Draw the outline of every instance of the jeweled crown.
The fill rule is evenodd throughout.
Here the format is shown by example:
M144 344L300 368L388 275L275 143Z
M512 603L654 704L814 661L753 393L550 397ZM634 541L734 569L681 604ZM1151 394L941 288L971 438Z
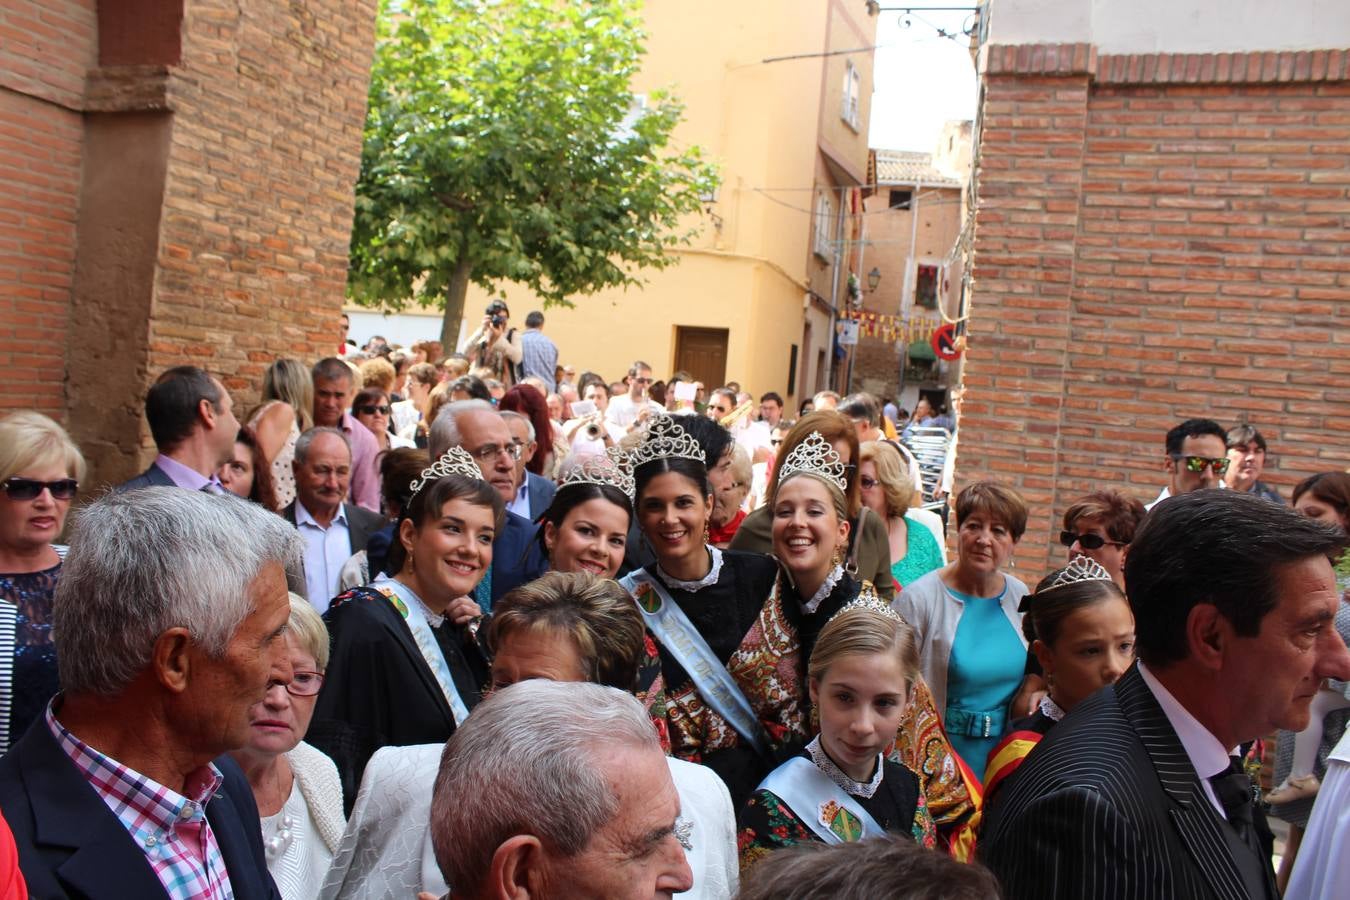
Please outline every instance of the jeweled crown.
M452 446L428 468L424 469L418 479L414 480L410 486L410 500L429 484L445 476L457 474L480 480L483 480L482 472L472 455L459 446Z
M1050 584L1035 593L1042 594L1057 588L1079 583L1093 581L1113 582L1110 573L1096 561L1084 555L1080 554L1056 574Z
M630 465L634 470L645 463L664 458L685 458L706 464L706 456L699 444L668 415L658 415L653 418L644 435L642 440L629 454Z
M876 593L874 589L863 589L858 597L843 606L835 616L841 615L850 611L863 610L878 614L901 623L905 623L904 618Z
M847 492L846 469L839 455L820 433L813 431L790 452L778 469L777 484L781 486L787 479L795 475L810 475L834 485L842 492Z
M559 480L558 485L559 489L574 484L591 484L616 487L632 500L635 492L635 484L628 455L617 448L610 448L603 454L589 454L574 459L565 473Z

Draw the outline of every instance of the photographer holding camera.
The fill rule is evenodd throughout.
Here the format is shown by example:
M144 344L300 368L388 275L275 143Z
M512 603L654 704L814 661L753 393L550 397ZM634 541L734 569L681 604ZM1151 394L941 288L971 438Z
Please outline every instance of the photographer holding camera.
M492 369L495 378L507 386L513 385L519 381L518 368L522 359L522 348L520 335L517 329L508 327L509 310L504 300L496 299L488 305L481 325L461 345L458 351L469 359L472 367L482 366Z

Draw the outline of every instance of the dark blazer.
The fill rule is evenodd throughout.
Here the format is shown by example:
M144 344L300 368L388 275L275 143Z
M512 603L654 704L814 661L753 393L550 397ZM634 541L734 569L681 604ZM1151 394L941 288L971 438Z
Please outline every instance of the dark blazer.
M509 591L542 575L548 568L547 560L536 537L538 527L532 522L508 511L502 529L493 543L492 584L491 597L494 602Z
M552 481L527 471L526 473L527 495L530 517L531 522L537 522L539 518L552 502L557 489L556 484Z
M355 553L365 549L370 536L388 524L384 517L351 503L342 503L343 509L346 515L351 552ZM296 523L295 500L282 510L282 516L294 526Z
M141 488L155 486L163 486L174 487L175 483L157 464L152 463L146 471L113 488L115 493Z
M166 898L166 893L140 847L59 746L44 722L38 720L0 761L0 807L14 834L22 871L32 898ZM207 804L206 815L226 866L235 898L281 898L266 867L256 804L239 766L226 756L214 761L225 777L222 787Z
M1007 900L1026 898L1168 900L1172 898L1238 900L1252 897L1230 847L1230 827L1210 803L1177 734L1135 666L1115 684L1095 693L1048 733L996 795L986 811L978 858L1001 880Z

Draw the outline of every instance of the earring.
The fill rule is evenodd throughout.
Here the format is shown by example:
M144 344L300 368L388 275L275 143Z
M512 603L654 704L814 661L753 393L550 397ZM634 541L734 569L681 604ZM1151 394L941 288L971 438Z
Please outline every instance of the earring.
M842 547L836 545L831 562L832 567L837 567L842 565L844 560L844 555Z
M705 520L703 532L703 541L705 545L710 544L710 529L709 524L707 520Z

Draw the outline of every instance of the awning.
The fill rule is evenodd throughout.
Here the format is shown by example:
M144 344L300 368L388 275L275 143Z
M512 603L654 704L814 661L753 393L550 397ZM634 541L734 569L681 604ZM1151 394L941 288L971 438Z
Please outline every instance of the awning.
M908 346L908 358L912 361L936 361L936 356L929 340L922 339L913 341Z

